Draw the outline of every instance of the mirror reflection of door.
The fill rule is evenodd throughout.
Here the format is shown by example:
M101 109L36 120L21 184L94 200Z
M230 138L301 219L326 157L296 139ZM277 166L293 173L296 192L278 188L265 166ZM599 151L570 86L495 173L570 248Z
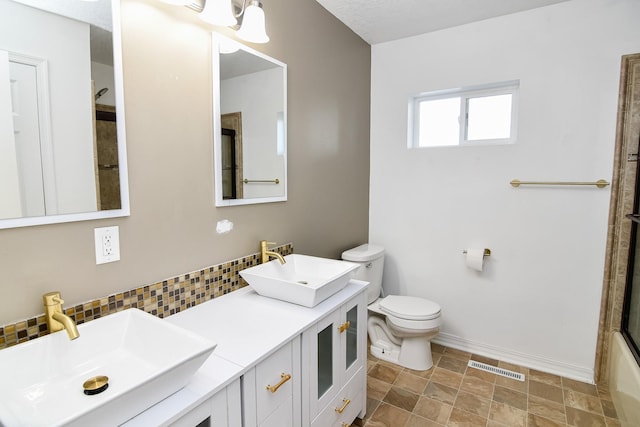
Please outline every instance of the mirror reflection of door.
M98 183L99 203L98 210L121 209L121 203L119 173L117 132L115 107L107 105L96 104L96 123L95 127L96 137L96 146L98 173L97 185Z
M235 131L231 129L222 128L222 175L223 195L223 199L237 199L237 187L235 177L236 164L235 159Z
M222 139L222 171L223 199L243 199L243 165L242 142L242 112L235 112L221 115Z
M8 58L9 76L2 76L2 81L9 83L9 97L11 104L9 129L12 129L11 143L15 144L15 156L6 156L2 162L3 169L7 167L6 160L12 160L16 173L18 185L16 188L20 196L15 214L7 217L34 216L40 216L45 214L45 201L43 169L41 154L41 144L39 128L39 117L38 102L39 98L37 68L34 64L30 64Z

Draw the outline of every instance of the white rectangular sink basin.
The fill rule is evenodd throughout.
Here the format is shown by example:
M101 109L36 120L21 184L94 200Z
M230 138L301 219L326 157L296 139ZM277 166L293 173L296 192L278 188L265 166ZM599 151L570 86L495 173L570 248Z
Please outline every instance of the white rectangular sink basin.
M215 348L215 343L138 309L130 309L78 325L79 337L71 342L64 330L8 348L0 350L0 426L117 426L182 388ZM108 376L107 389L99 394L85 395L83 387L84 381L97 376Z
M308 307L313 307L345 287L360 265L348 262L304 255L293 254L284 257L286 263L282 264L276 259L238 272L256 292L261 295Z

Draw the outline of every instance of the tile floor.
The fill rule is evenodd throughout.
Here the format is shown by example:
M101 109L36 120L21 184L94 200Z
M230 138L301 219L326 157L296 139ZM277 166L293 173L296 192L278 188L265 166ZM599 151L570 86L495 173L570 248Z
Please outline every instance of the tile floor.
M413 371L368 356L367 415L363 420L357 419L353 425L367 427L435 427L439 426L474 427L540 427L573 426L605 427L620 426L610 395L604 388L514 365L433 344L434 367L426 372ZM467 367L467 363L470 358L474 360L525 374L526 378L523 382Z

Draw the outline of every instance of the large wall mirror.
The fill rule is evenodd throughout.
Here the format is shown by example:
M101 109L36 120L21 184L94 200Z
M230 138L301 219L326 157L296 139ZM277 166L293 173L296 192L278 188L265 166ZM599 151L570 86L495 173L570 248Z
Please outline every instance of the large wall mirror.
M212 74L213 78L215 189L216 206L226 206L287 201L287 127L286 94L287 68L285 64L223 36L213 33Z
M129 215L129 205L125 137L119 0L80 1L76 0L0 0L0 228L6 228L123 216Z

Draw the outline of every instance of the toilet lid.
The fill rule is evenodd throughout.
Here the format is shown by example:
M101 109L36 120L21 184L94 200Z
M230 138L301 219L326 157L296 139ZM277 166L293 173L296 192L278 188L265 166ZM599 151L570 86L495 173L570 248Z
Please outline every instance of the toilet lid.
M440 316L441 309L438 304L423 298L406 296L389 295L380 301L379 306L382 311L393 316L403 319L410 320L428 320L436 318Z

